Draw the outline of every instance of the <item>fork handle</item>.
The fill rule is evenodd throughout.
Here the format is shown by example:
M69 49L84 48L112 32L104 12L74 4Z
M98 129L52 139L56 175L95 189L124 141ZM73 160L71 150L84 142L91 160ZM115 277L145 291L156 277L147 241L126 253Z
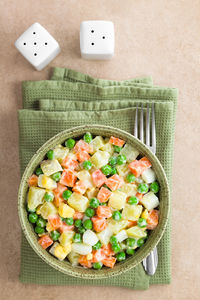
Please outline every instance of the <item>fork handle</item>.
M154 275L157 268L158 262L158 257L157 248L155 247L150 253L143 261L143 265L145 270L147 274L152 276L153 275Z

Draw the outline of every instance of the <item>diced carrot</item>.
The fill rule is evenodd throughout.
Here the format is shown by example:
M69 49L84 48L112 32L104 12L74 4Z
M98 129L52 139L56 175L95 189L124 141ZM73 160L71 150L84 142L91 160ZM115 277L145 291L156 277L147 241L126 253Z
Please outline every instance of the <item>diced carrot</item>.
M60 205L64 200L62 196L63 192L68 189L67 188L67 187L63 185L58 182L57 184L57 188L53 190L54 195L54 199L53 202L56 207L59 207Z
M51 227L52 227L53 230L55 230L61 227L62 226L62 222L61 218L57 215L50 215L48 218L48 222L49 222Z
M33 175L29 177L28 181L28 185L31 186L35 186L35 188L38 184L38 176L34 174Z
M117 146L122 147L124 145L125 141L121 139L111 136L110 141L109 139L109 143L114 145Z
M101 188L97 195L97 199L101 202L107 202L112 193L110 190L104 187L101 187Z
M112 215L112 213L110 207L106 206L98 206L96 210L96 213L98 217L106 218L110 218Z
M74 229L74 225L68 225L64 222L62 222L62 225L58 228L60 229L58 229L60 233L62 233L68 231L73 231Z
M147 225L147 229L151 230L155 229L158 224L159 218L159 214L158 210L152 210L148 212Z
M74 187L75 184L77 179L76 172L72 171L74 170L68 169L64 169L64 170L61 176L60 183L69 187Z
M100 232L104 230L107 226L107 224L105 218L97 217L93 217L92 220L93 223L93 227L96 232Z
M77 152L76 156L79 162L83 162L90 159L90 156L87 151L84 150L84 151Z
M91 145L90 145L83 140L79 140L76 144L74 148L74 151L77 153L81 151L85 151L89 153L91 153L92 149Z
M132 227L137 225L137 221L128 220L128 228Z
M103 250L101 249L97 249L99 250L93 250L92 252L93 256L92 261L93 263L103 261L101 260L105 259L106 256Z
M137 191L136 196L139 200L139 204L142 204L140 201L143 199L144 195L145 194L139 193Z
M87 184L82 180L80 180L77 182L76 183L72 190L77 193L83 194L85 193L87 189Z
M78 167L78 161L74 159L74 157L68 155L62 162L61 164L63 168L64 167L65 169L69 169L74 170Z
M38 242L42 247L44 249L48 248L49 246L53 244L53 240L46 234L47 235L44 235L41 237L40 238L38 241Z
M139 160L142 161L144 165L146 168L150 168L152 165L148 158L146 157L144 157Z
M92 267L92 264L91 260L89 260L87 259L87 255L80 255L79 260L78 258L79 265L80 263L83 267L90 268Z
M75 220L79 219L83 219L84 215L84 213L76 211L73 216L74 221Z
M102 260L102 263L107 267L113 268L116 262L116 258L112 256L110 256L106 257L106 258Z
M64 199L60 196L55 196L53 200L53 204L57 207L59 207L61 203L65 202L64 201Z
M107 178L106 185L113 191L114 191L120 188L124 183L123 177L122 179L120 176L116 174L112 176L108 179Z
M110 256L115 255L115 253L112 249L112 247L110 243L106 244L108 245L103 245L101 249L103 249L104 252L106 256Z
M96 187L100 187L105 183L107 179L105 175L100 171L102 170L97 169L99 170L94 171L91 176L92 176L92 178L93 182Z

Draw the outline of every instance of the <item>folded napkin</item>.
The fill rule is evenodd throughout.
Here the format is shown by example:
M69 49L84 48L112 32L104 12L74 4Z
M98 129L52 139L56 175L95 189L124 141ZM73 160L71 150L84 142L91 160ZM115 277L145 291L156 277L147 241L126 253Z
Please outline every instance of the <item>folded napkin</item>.
M51 80L43 81L27 81L23 82L23 109L19 110L19 138L21 174L23 172L28 162L39 147L50 138L61 131L75 126L87 124L101 124L113 126L124 130L133 134L134 126L135 108L138 103L143 103L144 109L148 103L155 102L157 145L157 155L163 166L167 175L169 181L171 185L172 159L176 109L177 105L177 89L154 87L151 77L132 79L134 80L118 81L96 79L84 74L69 69L61 68L55 68ZM165 232L158 246L158 251L159 261L157 270L154 276L147 276L141 264L121 275L101 280L98 279L90 280L81 279L66 275L54 269L44 262L32 249L22 233L21 254L21 262L20 281L24 283L30 283L60 285L98 285L127 287L134 289L147 289L150 284L161 284L170 283L171 277L170 257L171 253L170 226L170 221L169 221Z

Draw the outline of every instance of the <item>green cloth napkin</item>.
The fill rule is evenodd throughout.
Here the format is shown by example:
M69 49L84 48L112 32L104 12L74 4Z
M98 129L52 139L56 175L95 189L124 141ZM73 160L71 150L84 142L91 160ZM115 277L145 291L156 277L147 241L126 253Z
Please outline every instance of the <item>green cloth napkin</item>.
M157 137L157 155L161 162L164 168L171 185L173 146L175 123L175 117L177 105L177 89L158 87L153 86L152 78L148 77L124 81L117 81L96 79L84 74L69 69L61 68L55 68L51 80L43 81L25 81L22 86L23 94L23 109L19 110L19 137L21 173L23 172L28 162L37 149L50 138L61 131L75 126L87 124L101 124L113 126L127 131L133 134L134 126L135 108L138 103L143 103L145 109L147 103L155 102L155 106ZM147 289L150 284L161 284L170 283L171 277L171 267L170 263L171 249L170 228L171 226L169 221L165 232L158 246L159 261L157 270L154 276L149 276L145 273L141 264L119 276L109 278L100 280L85 280L66 275L54 269L45 263L32 249L22 233L21 254L21 262L20 281L24 283L50 284L53 285L88 285L115 286L126 287L134 289Z

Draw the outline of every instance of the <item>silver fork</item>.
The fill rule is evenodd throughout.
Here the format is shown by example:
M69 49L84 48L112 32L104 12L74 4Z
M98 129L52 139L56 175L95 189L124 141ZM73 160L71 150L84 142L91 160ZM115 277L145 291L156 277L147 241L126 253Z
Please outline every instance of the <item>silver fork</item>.
M151 107L152 116L151 127L150 124L150 117L149 104L147 104L146 116L145 137L145 143L148 148L155 154L156 152L156 133L155 118L155 114L154 103L152 103L152 109ZM154 275L155 272L157 268L158 262L158 257L157 248L155 247L151 252L143 261L143 266L145 270L148 275ZM140 121L138 117L138 105L137 105L135 118L134 135L137 139L138 137L144 144L144 118L143 103L141 106L140 119ZM139 128L139 136L138 133L138 126Z

